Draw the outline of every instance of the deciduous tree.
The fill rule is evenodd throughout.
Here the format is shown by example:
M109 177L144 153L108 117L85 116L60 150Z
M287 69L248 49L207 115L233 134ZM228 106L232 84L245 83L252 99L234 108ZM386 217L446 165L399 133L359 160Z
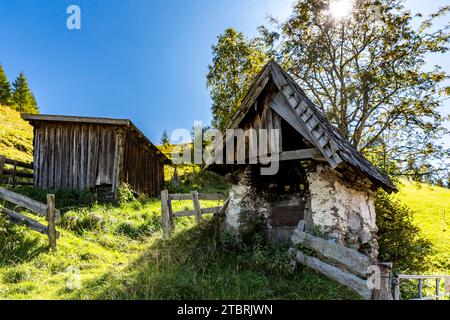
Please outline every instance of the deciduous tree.
M213 102L212 108L213 118L213 126L220 129L224 128L230 119L230 117L239 107L244 95L247 91L252 80L268 60L262 49L257 42L246 40L243 34L229 27L223 34L218 36L217 44L212 47L213 55L213 59L212 63L209 67L209 72L207 76L207 83Z

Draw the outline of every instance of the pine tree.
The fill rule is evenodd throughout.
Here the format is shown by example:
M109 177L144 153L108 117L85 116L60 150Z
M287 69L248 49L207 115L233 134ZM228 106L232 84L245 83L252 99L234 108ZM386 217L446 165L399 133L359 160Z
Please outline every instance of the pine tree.
M8 80L1 64L0 65L0 104L3 105L10 105L12 99L11 86Z
M28 83L25 76L23 72L21 72L13 84L14 90L12 97L13 102L17 111L27 113L35 114L39 113L39 112L35 97L29 88Z
M162 145L166 146L170 144L170 140L166 130L164 130L161 140Z

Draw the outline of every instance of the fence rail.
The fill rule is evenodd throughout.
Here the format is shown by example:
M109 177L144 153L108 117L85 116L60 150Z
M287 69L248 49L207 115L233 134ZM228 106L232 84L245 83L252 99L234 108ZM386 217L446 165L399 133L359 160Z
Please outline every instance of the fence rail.
M17 185L34 185L32 180L34 175L32 170L34 169L33 164L6 158L7 157L0 156L0 183L4 183L12 185L13 189Z
M400 300L401 298L400 286L402 280L418 280L418 297L410 300L438 300L447 296L450 296L450 275L415 275L395 274L393 281L393 296L394 300ZM435 295L427 296L423 296L423 288L424 280L435 280ZM445 291L441 292L441 280L444 279L444 290Z
M227 205L228 201L226 196L222 194L200 194L196 191L194 191L190 194L171 194L166 190L161 191L163 237L165 239L171 234L175 227L175 218L191 216L195 216L198 224L201 221L204 214L210 214L219 213ZM173 212L172 203L173 199L174 201L189 200L193 200L194 210L186 210L177 212ZM205 208L201 208L200 200L226 200L224 206Z
M59 233L56 229L56 224L60 219L60 211L55 208L55 196L51 194L47 194L47 204L44 204L24 196L2 188L0 188L0 199L29 210L33 213L37 215L46 217L48 225L46 226L35 220L15 212L12 210L0 206L0 213L4 214L8 220L12 223L23 225L48 236L49 240L49 245L52 249L56 248L56 241L59 236Z

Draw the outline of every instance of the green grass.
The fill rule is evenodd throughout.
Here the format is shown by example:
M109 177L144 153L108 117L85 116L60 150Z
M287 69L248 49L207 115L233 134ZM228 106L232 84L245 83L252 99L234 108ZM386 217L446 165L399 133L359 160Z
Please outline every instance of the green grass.
M160 200L143 198L120 205L94 204L82 207L73 207L73 201L68 194L60 194L59 203L57 198L57 206L63 210L62 224L57 228L61 233L57 251L49 251L46 237L23 227L0 221L0 299L243 299L349 299L356 298L353 294L332 282L308 270L295 273L289 271L289 261L286 248L276 249L257 241L249 246L237 246L235 241L221 237L210 221L198 227L192 217L177 219L175 235L168 241L161 240ZM73 278L73 270L80 270L81 288L67 289ZM175 211L193 209L191 201L178 201L173 204ZM31 194L39 200L46 193L22 189L22 193ZM218 206L218 201L204 201L201 206ZM80 193L74 196L80 200Z
M32 157L33 143L33 129L27 122L21 119L20 113L5 106L0 105L0 155L16 160L28 162L32 162L33 156Z
M420 228L423 236L432 242L434 253L430 258L431 262L429 273L450 273L450 189L422 184L413 183L403 180L400 185L400 192L392 197L397 199L408 206L415 211L414 220L415 224Z

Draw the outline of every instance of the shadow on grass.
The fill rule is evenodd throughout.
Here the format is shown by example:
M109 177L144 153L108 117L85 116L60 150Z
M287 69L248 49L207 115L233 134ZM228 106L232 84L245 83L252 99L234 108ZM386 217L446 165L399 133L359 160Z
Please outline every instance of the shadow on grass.
M48 251L48 241L39 237L34 237L26 227L14 225L10 223L4 222L0 218L0 266L16 265L14 264L30 261L35 257L40 254Z
M355 295L343 287L307 269L291 274L287 248L277 248L264 243L262 239L255 238L252 244L238 244L233 236L221 233L212 221L200 226L179 232L167 241L155 240L145 253L121 272L112 271L89 283L83 283L83 289L73 294L75 299L235 299L358 299Z

